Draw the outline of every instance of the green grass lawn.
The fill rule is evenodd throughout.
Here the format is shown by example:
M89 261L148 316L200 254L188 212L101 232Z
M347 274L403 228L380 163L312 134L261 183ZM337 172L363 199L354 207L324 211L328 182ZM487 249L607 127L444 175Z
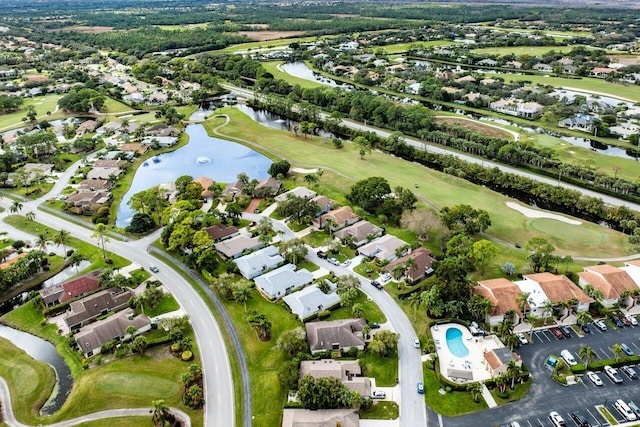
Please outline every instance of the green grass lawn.
M438 390L443 387L438 380L434 371L424 366L423 370L425 394L425 399L430 408L439 414L447 416L453 416L480 411L488 408L486 403L481 397L478 403L474 402L470 392L453 392L442 395Z
M167 313L180 309L179 305L175 299L171 294L165 294L162 298L156 305L153 309L148 308L146 303L145 306L145 314L151 318L157 316L161 314Z
M629 86L608 82L603 79L589 78L590 77L572 79L560 77L556 77L537 75L520 75L504 73L499 74L485 74L485 77L498 78L503 78L505 82L520 81L529 81L533 84L549 85L555 87L574 88L582 90L598 92L616 97L627 99L636 102L640 101L640 86Z
M573 31L551 30L540 30L541 31L546 35L562 38L583 37L591 37L594 35L588 31ZM531 29L511 28L507 28L503 26L497 27L487 25L482 27L497 31L510 32L532 33L539 30Z
M583 45L571 45L569 46L522 46L500 47L490 47L473 49L471 52L476 54L493 55L503 56L512 54L518 56L522 55L539 56L543 56L552 50L558 53L570 52L574 47L586 47Z
M364 292L358 290L359 295L355 302L361 304L363 308L363 317L369 322L383 323L387 320L383 313L371 299L370 301ZM353 316L350 310L340 306L332 311L329 320L335 320L352 318ZM374 329L373 333L375 333Z
M328 234L322 231L314 230L302 238L305 243L315 248L322 246L326 240L330 238Z
M210 54L219 54L234 53L240 51L247 51L263 49L274 47L287 46L294 42L298 43L311 42L316 40L316 37L293 37L295 38L280 39L274 40L250 42L233 45L220 50L205 52L203 54L209 53Z
M398 358L397 353L390 357L386 358L382 358L369 352L366 352L364 358L364 364L365 376L376 378L376 385L380 387L392 387L397 384L398 376Z
M309 270L307 271L312 272L318 270L320 267L314 263L313 263L309 261L302 261L297 264L298 270L303 268Z
M5 339L0 337L0 374L8 384L12 399L13 408L17 419L22 420L28 420L38 416L39 409L47 400L56 382L55 372L48 364L37 361Z
M508 397L503 398L499 395L499 391L497 387L490 391L496 402L499 406L507 403L516 401L522 399L529 390L531 386L531 379L523 384L516 384L514 390L511 390L509 386L505 389L508 393Z
M152 400L164 399L167 405L180 408L190 415L193 425L202 425L202 411L194 411L184 407L181 397L181 376L187 369L188 363L167 355L168 350L166 346L149 349L144 356L135 355L112 361L86 370L82 370L82 363L79 353L71 350L67 343L67 338L57 334L57 328L50 324L41 326L42 314L29 302L1 317L2 322L41 337L53 343L70 368L74 379L74 388L60 411L47 418L47 422L59 421L102 410L126 407L138 407L151 406ZM21 421L33 424L42 423L44 419L36 414L30 414ZM195 359L198 360L198 351L194 348Z
M82 427L103 427L106 425L122 427L133 427L148 426L152 426L151 414L147 417L121 417L108 419L104 419L77 424L77 426Z
M377 402L374 402L374 405L370 409L360 411L360 419L375 419L388 420L397 419L399 416L399 409L398 405L394 402L390 401L381 401Z
M265 61L260 64L269 72L273 74L276 79L280 79L284 80L293 85L298 85L302 88L314 88L326 86L320 83L302 78L296 77L287 73L284 71L277 68L284 63L282 61L278 61L274 62L270 61Z
M456 178L382 153L374 152L361 159L352 145L348 143L340 150L336 150L329 141L318 137L307 138L297 137L292 133L267 128L253 121L236 109L228 108L220 110L231 118L231 123L218 129L219 134L251 146L268 155L285 157L296 166L314 168L322 167L326 171L319 184L319 194L324 194L340 203L346 203L345 195L356 180L375 175L386 177L392 188L399 185L407 188L439 207L465 203L489 212L493 224L486 232L506 241L525 243L533 237L544 237L557 248L557 252L563 254L599 256L624 255L632 252L625 235L586 221L580 226L588 229L587 233L604 233L604 244L587 248L582 243L534 229L531 219L514 210L505 207L505 203L512 199L462 179ZM206 122L207 129L212 129L224 123L222 117ZM416 182L420 183L419 188L413 188ZM342 262L346 257L337 257Z
M71 248L74 248L88 260L91 262L90 270L101 268L108 266L102 256L102 251L96 246L90 243L71 237L67 246ZM25 217L18 215L10 215L5 218L4 221L16 228L36 236L40 233L46 232L51 240L58 231L43 225L35 221L27 221ZM116 268L121 268L131 264L128 260L108 251L109 246L107 242L106 246L107 250L107 256L114 261L109 267ZM97 244L97 240L94 242Z
M432 41L419 42L407 43L401 43L382 46L382 48L386 53L391 54L395 54L405 52L409 49L414 47L421 48L426 48L442 46L446 46L457 45L461 43L447 40L434 40Z
M61 96L57 94L50 94L43 96L30 98L26 98L20 110L16 112L0 115L0 131L14 126L23 125L22 118L26 116L28 106L33 105L38 117L45 117L46 119L47 112L54 113L57 103Z
M119 101L109 97L107 97L103 108L102 113L110 113L108 114L121 113L135 111L135 109Z

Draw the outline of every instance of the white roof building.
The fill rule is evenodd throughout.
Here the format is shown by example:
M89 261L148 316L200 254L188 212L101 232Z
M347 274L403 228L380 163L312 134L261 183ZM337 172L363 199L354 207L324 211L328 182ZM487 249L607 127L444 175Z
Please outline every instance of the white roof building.
M327 294L320 290L317 285L312 285L284 297L283 300L289 307L294 314L296 314L302 322L321 311L332 307L340 303L340 297L335 291L335 285L331 284L331 291Z
M305 285L313 281L313 276L308 270L304 269L296 271L296 266L292 264L287 264L255 278L256 288L270 299L273 300L280 298L288 294L295 289Z
M279 254L279 250L274 246L268 246L264 248L239 258L234 261L242 275L248 279L252 279L266 271L274 268L286 260Z

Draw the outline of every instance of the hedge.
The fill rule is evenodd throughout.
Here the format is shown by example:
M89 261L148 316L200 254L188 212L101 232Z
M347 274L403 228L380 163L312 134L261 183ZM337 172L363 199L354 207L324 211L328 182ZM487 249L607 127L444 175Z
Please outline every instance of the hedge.
M592 362L588 365L589 370L601 370L607 365L611 366L615 368L630 364L638 364L640 361L640 356L635 355L633 356L628 356L620 357L617 361L614 359L604 359ZM583 364L578 364L571 366L571 370L573 374L583 373L587 370L586 366Z

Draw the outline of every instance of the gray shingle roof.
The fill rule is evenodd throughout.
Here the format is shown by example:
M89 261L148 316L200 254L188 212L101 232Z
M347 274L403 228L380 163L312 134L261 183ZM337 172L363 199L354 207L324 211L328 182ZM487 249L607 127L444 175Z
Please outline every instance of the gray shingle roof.
M294 289L300 287L313 281L313 275L305 269L295 271L296 266L291 264L286 265L255 278L255 282L257 287L270 298L278 298L283 296Z

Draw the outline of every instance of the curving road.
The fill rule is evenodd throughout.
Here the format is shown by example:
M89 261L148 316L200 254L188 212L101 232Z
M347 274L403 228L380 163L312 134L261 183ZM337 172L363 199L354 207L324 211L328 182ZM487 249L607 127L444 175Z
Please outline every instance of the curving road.
M535 174L486 159L478 158L464 153L443 148L405 135L403 138L407 144L422 150L438 154L450 155L470 163L479 164L488 167L495 167L504 172L526 177L533 180L551 185L558 185L565 188L577 191L588 196L602 199L605 203L614 206L626 206L632 209L640 212L640 204L623 200L613 196L603 194L552 178ZM341 124L349 128L363 131L374 132L379 136L385 138L394 133L347 119L342 119ZM239 95L250 99L254 97L253 91L227 84L221 84L224 88L233 92ZM329 116L324 113L320 113L320 117L324 119Z
M204 378L204 391L205 397L204 426L235 426L234 382L231 373L229 358L220 327L206 304L194 288L169 266L148 253L147 249L159 235L159 231L139 240L123 242L114 240L106 244L107 250L116 253L141 266L147 267L151 264L159 265L160 271L154 275L170 290L180 305L189 316L201 357L201 361ZM37 212L35 220L56 230L65 229L74 237L87 242L98 242L91 236L93 231L82 226L37 209L42 202L58 193L60 189L65 187L72 172L79 167L79 162L73 165L59 178L53 190L38 200L22 202L22 212ZM0 205L6 209L0 216L0 229L12 232L16 230L1 220L7 215L11 200L1 199ZM251 416L247 414L245 419Z

